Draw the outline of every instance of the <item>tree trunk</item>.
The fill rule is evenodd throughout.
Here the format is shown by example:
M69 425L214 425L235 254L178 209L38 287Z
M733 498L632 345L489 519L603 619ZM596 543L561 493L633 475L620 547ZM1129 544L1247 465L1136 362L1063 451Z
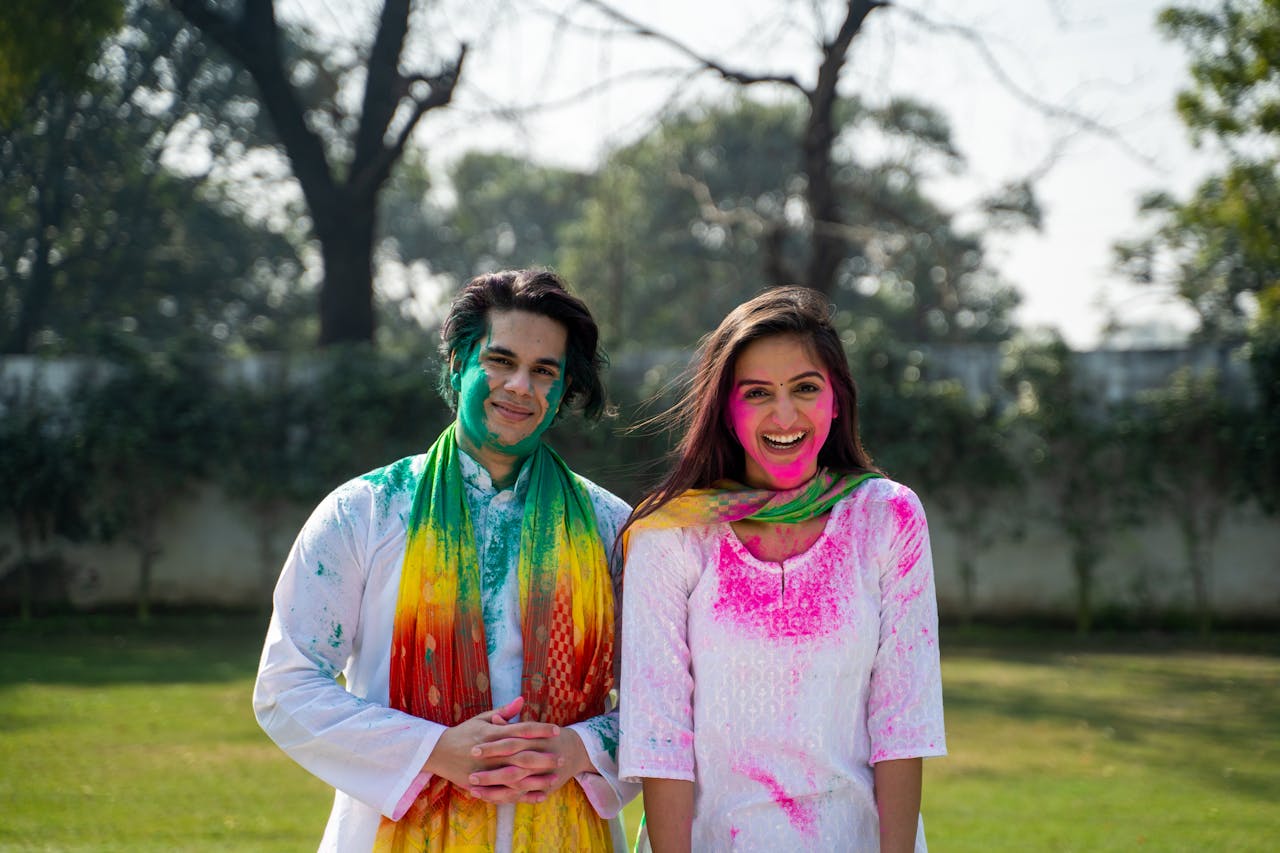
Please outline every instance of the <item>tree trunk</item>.
M280 512L278 502L274 501L266 501L257 507L256 522L260 565L262 593L260 597L259 613L270 614L273 604L273 592L280 568L279 556L274 549L275 532L278 528Z
M845 224L836 186L832 153L836 136L835 112L839 99L837 86L852 43L868 15L875 9L886 4L880 0L847 0L845 17L838 32L822 46L823 56L814 88L808 92L809 114L802 143L802 167L807 180L806 195L812 221L811 252L805 284L831 298L835 293L837 271L846 251L847 237L841 230Z
M61 231L65 209L65 172L63 168L62 139L51 141L56 150L50 158L46 175L47 184L39 188L39 196L35 204L37 215L33 264L21 298L17 319L4 346L4 353L25 354L32 351L36 333L45 322L47 310L53 295L55 271L51 262L54 236Z
M372 341L375 328L373 301L373 247L376 224L376 208L374 196L349 200L348 204L335 206L324 215L314 217L316 232L320 240L324 267L324 277L320 292L320 345Z
M833 105L829 105L825 112L819 113L816 105L806 129L803 145L803 169L807 179L806 194L812 222L811 249L805 284L831 298L835 291L837 271L845 250L845 239L835 231L843 221L833 177L832 148L834 144Z
M1211 557L1207 543L1196 526L1194 520L1188 519L1181 524L1188 562L1188 570L1192 584L1193 598L1196 615L1197 630L1201 636L1209 636L1212 624L1211 596L1209 586L1209 580L1211 569Z
M961 617L961 626L966 629L972 627L974 608L974 603L976 596L976 577L975 562L969 553L969 547L961 546L962 553L958 557L958 566L962 584Z
M1093 577L1097 559L1090 547L1076 543L1072 550L1072 566L1077 586L1076 627L1078 635L1088 635L1092 629L1092 593Z

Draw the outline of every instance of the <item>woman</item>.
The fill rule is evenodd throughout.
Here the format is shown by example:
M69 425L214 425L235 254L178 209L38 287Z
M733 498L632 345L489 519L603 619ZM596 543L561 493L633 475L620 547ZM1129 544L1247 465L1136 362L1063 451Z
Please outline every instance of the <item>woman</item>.
M925 850L920 817L921 757L945 754L932 567L925 515L915 494L874 469L858 438L856 389L824 298L805 288L777 288L736 308L705 341L689 391L671 413L685 429L676 464L627 522L621 699L620 776L643 782L648 839L654 851L775 850Z

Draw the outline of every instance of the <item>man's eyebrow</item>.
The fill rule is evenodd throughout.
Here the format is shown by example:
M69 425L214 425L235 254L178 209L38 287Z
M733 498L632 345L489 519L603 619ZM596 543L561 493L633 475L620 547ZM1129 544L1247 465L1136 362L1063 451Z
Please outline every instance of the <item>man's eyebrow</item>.
M809 378L816 378L825 381L824 375L820 371L814 370L803 372L786 380L786 384ZM745 378L735 383L735 387L750 385L770 386L775 383L765 380L749 378Z
M506 347L499 345L487 345L484 350L486 354L495 354L518 360L518 355L513 351ZM557 369L561 369L561 360L546 356L534 359L534 363L538 364L556 367Z

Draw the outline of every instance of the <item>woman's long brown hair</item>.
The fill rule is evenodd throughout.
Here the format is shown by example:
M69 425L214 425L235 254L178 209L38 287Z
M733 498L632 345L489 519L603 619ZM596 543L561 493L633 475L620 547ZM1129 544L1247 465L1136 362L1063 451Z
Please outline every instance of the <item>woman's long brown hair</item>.
M733 310L699 345L699 354L680 401L651 421L681 430L683 436L673 453L675 461L669 473L639 503L622 529L626 531L634 522L654 512L689 489L708 488L721 479L742 480L745 465L743 448L729 429L725 415L738 355L753 341L780 335L798 337L825 366L834 391L838 416L818 456L818 464L838 473L879 472L862 446L858 429L857 390L838 334L830 322L831 305L816 291L801 287L780 287L767 290Z

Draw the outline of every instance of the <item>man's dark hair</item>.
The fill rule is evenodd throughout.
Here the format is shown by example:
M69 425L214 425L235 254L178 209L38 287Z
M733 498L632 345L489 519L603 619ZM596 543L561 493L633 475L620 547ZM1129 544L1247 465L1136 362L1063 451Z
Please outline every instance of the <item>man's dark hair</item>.
M566 389L562 408L578 408L588 420L597 420L606 408L606 394L600 375L608 360L598 346L599 332L596 322L583 302L568 292L565 282L555 273L544 270L516 270L483 274L472 279L454 299L442 326L440 351L445 363L439 380L439 391L451 408L456 410L458 394L450 382L451 359L464 359L489 328L489 312L494 311L518 310L547 317L563 326L566 332Z

